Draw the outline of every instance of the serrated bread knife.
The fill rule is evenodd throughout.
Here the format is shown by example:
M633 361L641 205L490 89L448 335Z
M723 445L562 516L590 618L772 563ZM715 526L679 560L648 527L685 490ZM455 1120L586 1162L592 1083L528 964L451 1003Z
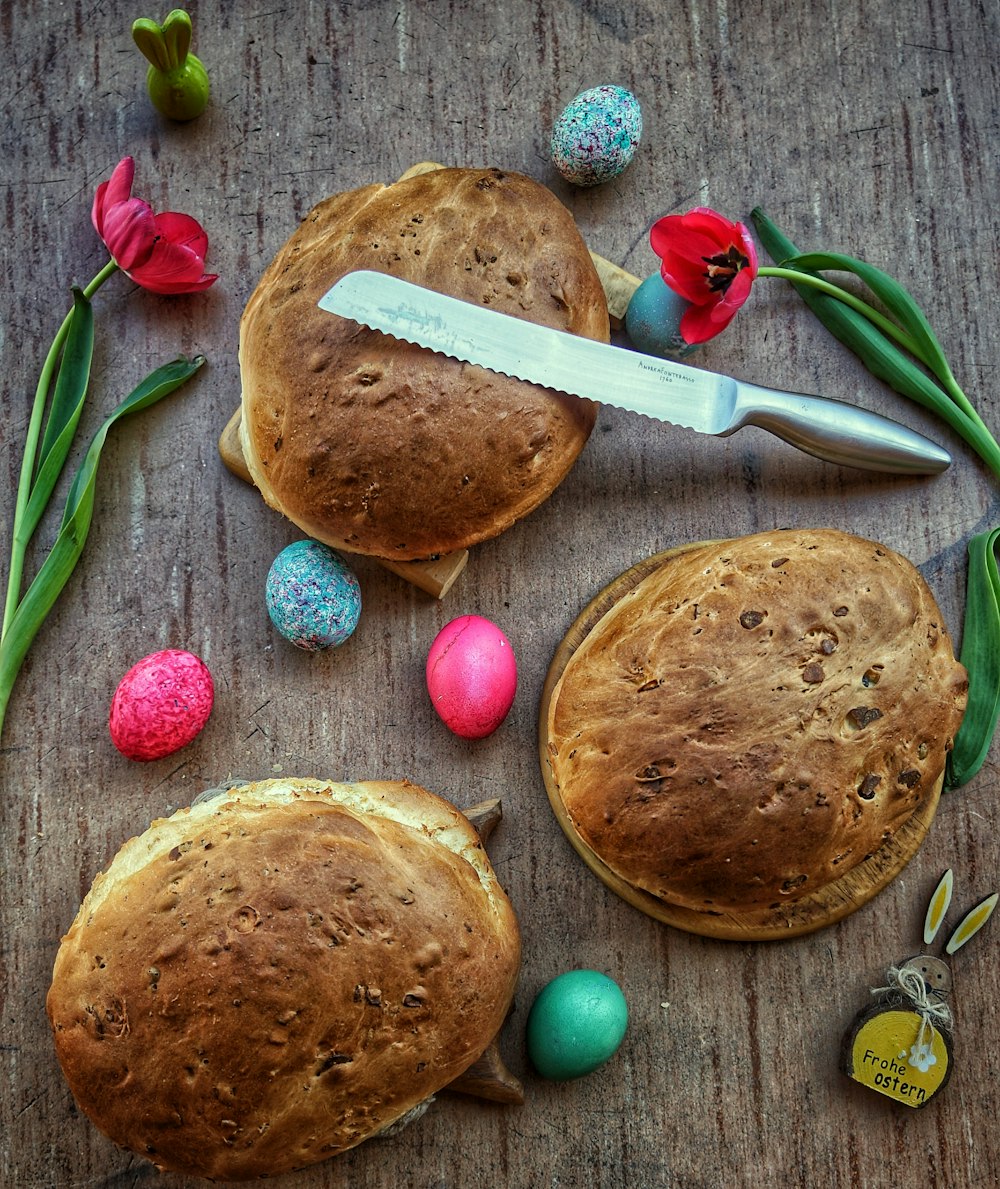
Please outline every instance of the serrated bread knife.
M706 434L724 437L749 424L769 431L799 449L833 463L897 474L935 474L947 468L952 458L942 447L896 422L841 401L774 390L682 364L559 331L439 293L383 273L363 269L346 274L318 302L322 309L420 347L557 391L611 405Z

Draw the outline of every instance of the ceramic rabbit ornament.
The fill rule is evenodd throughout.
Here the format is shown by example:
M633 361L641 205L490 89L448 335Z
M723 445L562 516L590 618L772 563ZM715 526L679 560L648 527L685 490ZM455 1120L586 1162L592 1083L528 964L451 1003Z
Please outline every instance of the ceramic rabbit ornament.
M952 987L952 971L944 958L923 952L886 971L887 986L872 989L877 1001L859 1015L844 1040L842 1057L844 1072L852 1079L888 1097L915 1108L922 1107L943 1089L952 1071L953 1049L951 1037L952 1015L947 999ZM995 892L970 910L950 935L943 951L950 957L985 925L999 900ZM925 947L931 946L944 921L952 896L954 880L952 870L946 871L931 897L925 918L923 937Z

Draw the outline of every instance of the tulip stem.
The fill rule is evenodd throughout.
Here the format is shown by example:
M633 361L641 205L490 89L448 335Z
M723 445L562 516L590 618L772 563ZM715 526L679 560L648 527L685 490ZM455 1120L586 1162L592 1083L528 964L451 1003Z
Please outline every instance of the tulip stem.
M797 285L809 286L855 309L917 359L923 359L923 355L917 343L906 331L864 300L814 273L781 266L763 266L758 269L757 275L787 280ZM939 362L938 378L947 393L967 418L988 435L989 431L978 412L959 384L946 360L942 358Z
M780 278L798 284L807 285L836 299L853 308L862 314L886 334L897 341L904 349L919 357L919 351L915 342L909 334L868 303L850 292L815 274L781 266L761 266L756 275Z
M20 600L25 556L28 540L22 531L25 513L31 493L43 419L58 360L66 340L72 316L72 310L64 319L52 342L42 368L35 393L26 436L16 497L13 523L10 567L0 640L5 636ZM112 258L81 291L88 300L112 274L118 270L118 266Z

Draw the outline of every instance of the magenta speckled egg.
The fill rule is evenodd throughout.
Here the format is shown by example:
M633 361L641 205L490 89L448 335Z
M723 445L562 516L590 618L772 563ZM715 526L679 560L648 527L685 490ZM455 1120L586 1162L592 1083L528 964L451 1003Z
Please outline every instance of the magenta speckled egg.
M512 646L503 632L489 620L475 615L466 615L451 621L439 632L429 651L426 664L426 684L433 706L444 723L454 734L467 739L485 738L498 728L511 708L517 686L517 666Z
M114 746L127 758L143 761L160 759L184 747L196 737L208 720L214 702L214 684L209 670L200 658L185 650L167 649L146 656L130 669L121 680L113 696L109 717L109 729Z

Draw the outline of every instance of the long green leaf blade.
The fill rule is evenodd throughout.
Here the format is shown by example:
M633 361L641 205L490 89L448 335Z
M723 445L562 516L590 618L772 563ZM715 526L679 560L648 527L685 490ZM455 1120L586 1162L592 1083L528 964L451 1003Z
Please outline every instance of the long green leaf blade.
M82 553L91 525L95 500L96 476L100 455L109 431L120 418L150 406L172 392L193 375L206 361L200 356L191 360L179 359L158 369L133 391L127 399L112 412L94 436L71 488L59 533L52 548L20 602L0 645L0 731L12 689L25 657L43 623L68 581Z
M94 336L94 317L91 303L78 287L73 287L73 306L56 382L39 451L39 459L43 460L50 451L56 439L61 436L66 425L75 415L87 389L93 352Z
M190 360L182 357L158 368L143 380L106 420L97 432L75 477L68 495L62 523L66 525L74 515L87 486L92 483L107 435L115 422L126 416L142 410L156 403L189 379L205 362L204 357L197 356Z
M968 782L979 770L984 762L994 735L1000 711L1000 571L997 564L996 547L1000 529L995 529L972 537L968 549L969 558L965 612L960 657L969 674L969 688L967 708L947 763L947 783L949 788L956 788Z
M74 302L41 444L38 451L37 468L23 516L18 529L18 540L25 543L31 539L40 521L68 457L83 408L89 381L94 341L94 321L91 303L79 289L74 289Z

